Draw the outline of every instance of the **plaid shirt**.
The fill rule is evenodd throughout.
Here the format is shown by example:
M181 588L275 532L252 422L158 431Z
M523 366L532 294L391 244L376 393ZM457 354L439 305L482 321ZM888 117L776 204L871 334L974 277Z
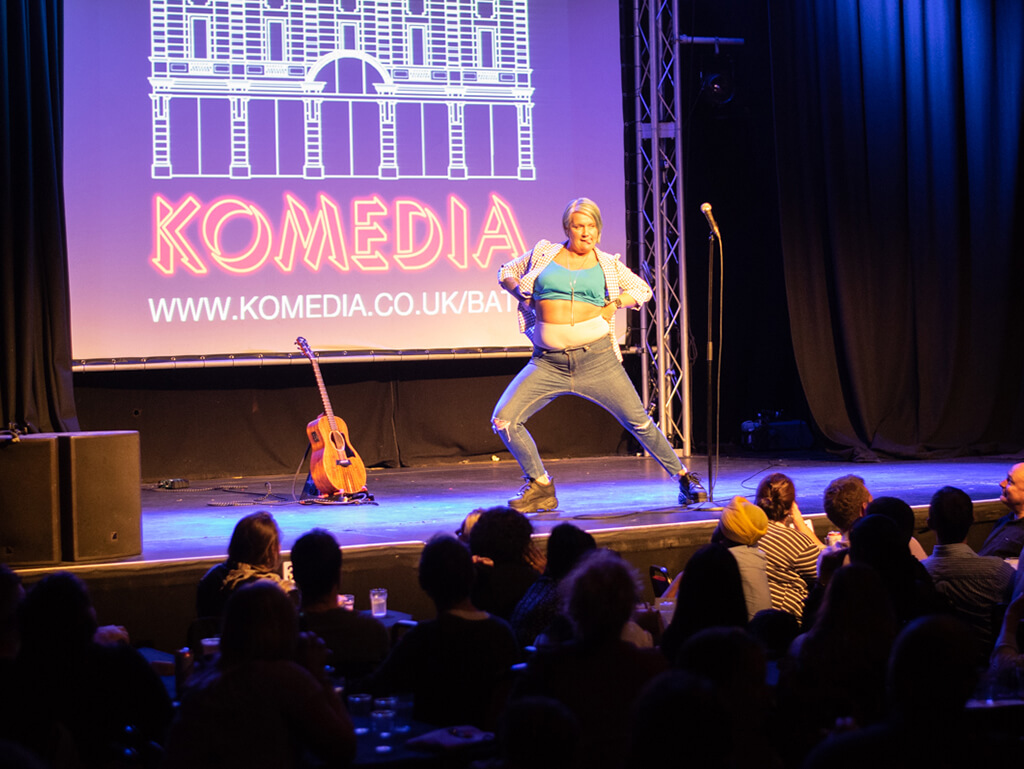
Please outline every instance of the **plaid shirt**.
M552 262L563 247L563 243L553 243L542 239L532 250L501 266L498 275L499 283L509 277L517 278L522 296L532 296L536 277ZM624 291L636 300L639 305L649 300L653 293L651 287L642 279L623 264L618 254L612 255L595 248L596 257L604 273L608 299L611 303ZM519 303L518 327L532 342L536 321L536 312ZM609 322L609 333L616 356L621 361L623 356L616 340L614 315Z

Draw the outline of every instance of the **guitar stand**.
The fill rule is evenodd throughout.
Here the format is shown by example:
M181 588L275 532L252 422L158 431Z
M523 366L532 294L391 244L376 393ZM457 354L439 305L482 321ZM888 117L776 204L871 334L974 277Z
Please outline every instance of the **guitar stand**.
M377 505L373 495L365 489L354 493L341 492L333 495L309 497L300 499L300 504L337 505L357 505L370 504Z
M308 444L305 453L293 478L292 487L293 500L306 505L314 504L325 505L342 505L377 504L365 486L359 491L350 493L342 491L332 495L322 495L316 485L311 472L308 472L300 495L296 495L295 490L302 467L311 452Z

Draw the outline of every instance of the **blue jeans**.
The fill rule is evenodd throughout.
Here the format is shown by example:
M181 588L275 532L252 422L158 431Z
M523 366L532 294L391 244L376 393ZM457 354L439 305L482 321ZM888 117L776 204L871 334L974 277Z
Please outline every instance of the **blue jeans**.
M631 381L614 353L610 337L606 336L583 347L552 351L535 347L532 358L507 387L495 407L492 417L492 426L529 479L537 479L546 473L536 445L525 424L530 417L556 398L565 394L577 395L603 407L644 446L670 474L676 475L683 471L682 463L657 425L646 412Z

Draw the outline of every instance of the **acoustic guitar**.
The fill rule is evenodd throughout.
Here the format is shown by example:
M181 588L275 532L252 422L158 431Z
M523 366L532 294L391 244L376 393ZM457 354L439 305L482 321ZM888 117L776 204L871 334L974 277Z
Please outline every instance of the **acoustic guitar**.
M317 490L323 495L332 496L339 493L352 494L366 490L366 470L363 462L351 443L346 422L334 414L326 389L317 358L304 338L298 336L296 344L306 357L311 361L325 412L307 425L306 431L311 445L310 472Z

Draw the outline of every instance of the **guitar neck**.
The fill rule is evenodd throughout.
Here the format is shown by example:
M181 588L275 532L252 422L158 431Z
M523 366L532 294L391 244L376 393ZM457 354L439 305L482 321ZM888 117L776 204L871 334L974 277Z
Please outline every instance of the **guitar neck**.
M325 413L332 431L337 430L333 411L318 362L315 357L311 357L312 366L314 371L315 377L321 397Z

